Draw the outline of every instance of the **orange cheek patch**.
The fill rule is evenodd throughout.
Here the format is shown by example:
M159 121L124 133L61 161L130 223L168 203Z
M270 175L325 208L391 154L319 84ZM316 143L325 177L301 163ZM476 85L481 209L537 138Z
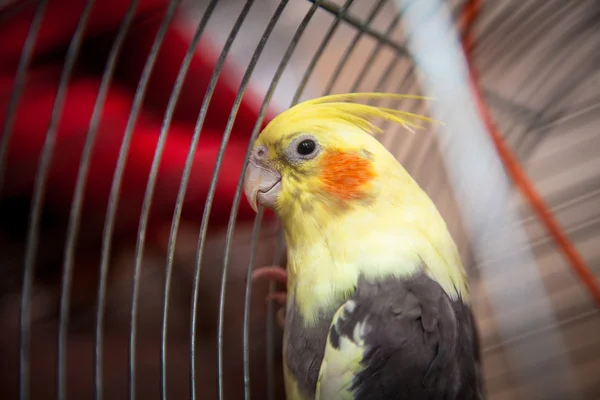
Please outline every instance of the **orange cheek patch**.
M357 155L341 152L331 152L324 155L322 161L322 173L320 177L326 191L335 196L343 200L360 199L364 197L364 186L375 177L375 173L371 161Z

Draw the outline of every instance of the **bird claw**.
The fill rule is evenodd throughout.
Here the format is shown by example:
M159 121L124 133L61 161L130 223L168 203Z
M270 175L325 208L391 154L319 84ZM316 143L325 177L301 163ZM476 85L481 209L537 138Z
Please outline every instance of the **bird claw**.
M270 301L274 301L280 305L284 306L286 303L287 297L287 293L283 291L280 291L269 294L266 298L266 301L268 302Z
M281 283L287 286L287 273L285 269L279 266L263 266L265 267L260 267L253 271L252 276L252 280L259 279L265 277L270 279Z
M256 269L252 274L252 279L254 280L266 277L274 281L279 282L287 286L287 273L284 268L277 266L264 266ZM279 326L283 329L285 325L285 306L287 298L287 293L284 291L278 291L268 295L266 299L267 302L272 301L276 302L281 306L276 313L276 320Z
M285 318L285 307L280 307L276 314L276 319L277 323L281 329L284 329L286 321Z

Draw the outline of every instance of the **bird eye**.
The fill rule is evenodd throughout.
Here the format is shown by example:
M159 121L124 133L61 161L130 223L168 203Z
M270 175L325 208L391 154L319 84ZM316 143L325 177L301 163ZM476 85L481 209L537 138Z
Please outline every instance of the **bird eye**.
M298 134L285 150L286 159L292 165L301 163L312 159L320 154L321 148L320 144L313 135L307 134Z
M297 146L297 153L303 156L307 156L313 153L317 147L315 141L311 139L307 139L300 141Z

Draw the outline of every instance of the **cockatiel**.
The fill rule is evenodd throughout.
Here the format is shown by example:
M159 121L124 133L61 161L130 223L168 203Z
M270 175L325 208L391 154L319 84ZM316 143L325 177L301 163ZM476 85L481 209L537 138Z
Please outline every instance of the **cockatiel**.
M325 96L298 104L274 118L258 137L254 145L244 182L245 194L254 209L259 205L274 210L282 224L287 246L287 292L283 356L287 399L428 399L483 399L477 332L470 307L466 276L454 241L434 204L399 163L372 135L380 130L371 122L377 117L413 128L428 118L405 112L354 103L358 100L405 98L412 96L374 93ZM285 272L269 268L265 273L285 278Z

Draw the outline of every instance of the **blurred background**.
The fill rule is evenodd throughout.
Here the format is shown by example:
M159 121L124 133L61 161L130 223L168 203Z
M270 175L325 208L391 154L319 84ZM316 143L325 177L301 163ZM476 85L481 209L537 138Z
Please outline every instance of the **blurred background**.
M238 187L249 141L273 115L299 101L331 93L374 91L421 94L439 98L437 109L426 102L398 102L387 106L431 114L448 125L414 134L389 125L380 139L434 200L448 224L467 266L482 347L488 399L600 399L600 295L594 293L600 272L600 3L596 0L480 0L245 0L95 0L0 1L0 394L7 399L173 398L284 398L281 377L281 333L273 321L273 307L263 301L273 283L247 283L248 269L267 264L285 265L285 249L272 214L256 221ZM468 67L477 89L469 92ZM498 136L506 146L498 152Z

